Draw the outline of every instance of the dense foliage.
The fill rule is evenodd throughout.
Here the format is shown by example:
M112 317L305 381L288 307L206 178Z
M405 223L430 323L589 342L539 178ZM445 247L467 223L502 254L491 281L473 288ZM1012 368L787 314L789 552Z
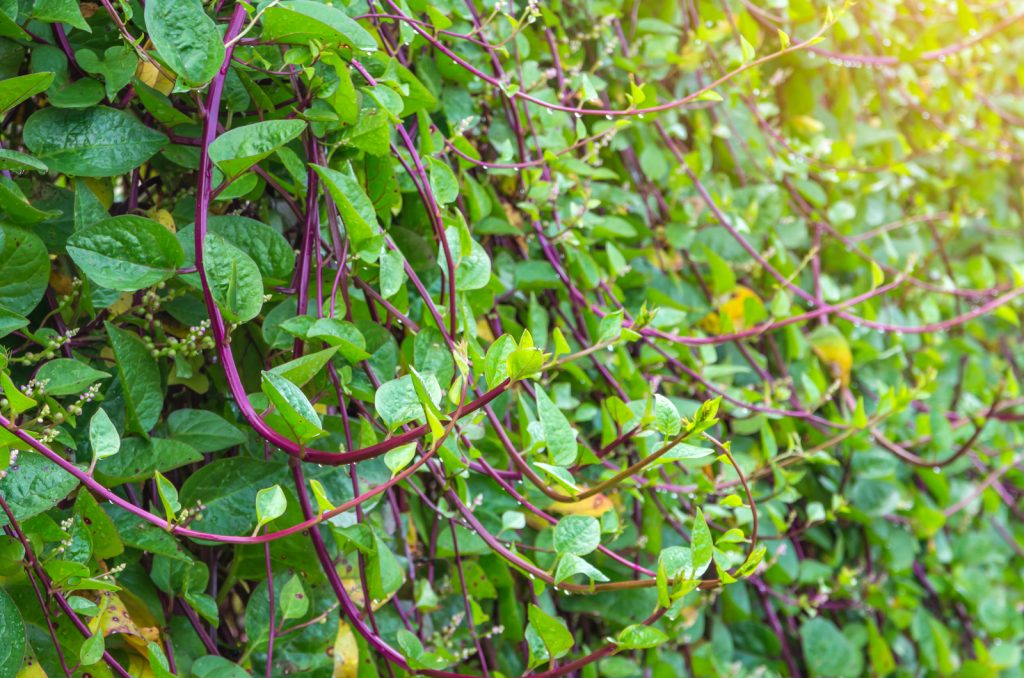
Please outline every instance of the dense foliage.
M1024 13L990 0L872 0L832 10L817 0L263 0L0 0L0 470L0 675L178 676L446 676L1019 675L1024 634L1021 331L1024 259L1020 165L1024 156Z

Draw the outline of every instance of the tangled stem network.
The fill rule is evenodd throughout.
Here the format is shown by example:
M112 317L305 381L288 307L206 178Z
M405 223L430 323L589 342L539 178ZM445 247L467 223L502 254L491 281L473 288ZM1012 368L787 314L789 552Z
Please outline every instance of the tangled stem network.
M833 11L810 3L703 2L463 3L273 1L103 3L92 10L37 1L28 13L0 9L3 123L0 252L0 449L9 461L0 481L2 596L4 646L23 647L0 675L38 664L49 674L270 675L725 675L762 670L781 675L993 674L1020 663L1021 470L1020 307L1022 297L1019 82L1004 56L1022 47L1024 15L993 6L874 2Z

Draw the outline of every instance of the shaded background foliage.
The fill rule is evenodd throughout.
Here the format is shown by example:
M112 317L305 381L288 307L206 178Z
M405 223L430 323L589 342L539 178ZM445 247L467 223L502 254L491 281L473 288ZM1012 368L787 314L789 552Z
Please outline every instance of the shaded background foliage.
M0 342L0 527L0 676L473 675L603 676L752 675L1018 675L1022 640L1020 297L1024 294L1020 183L1024 17L1011 3L870 1L834 9L813 0L638 2L383 1L7 0L0 2Z

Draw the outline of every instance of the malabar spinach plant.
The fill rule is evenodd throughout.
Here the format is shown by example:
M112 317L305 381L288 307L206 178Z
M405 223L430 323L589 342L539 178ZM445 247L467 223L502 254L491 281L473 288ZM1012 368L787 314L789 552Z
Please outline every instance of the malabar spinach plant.
M1024 635L1021 326L1024 266L1022 208L1024 15L1012 2L871 0L833 9L818 0L99 0L0 0L0 678L12 676L569 676L1019 676Z

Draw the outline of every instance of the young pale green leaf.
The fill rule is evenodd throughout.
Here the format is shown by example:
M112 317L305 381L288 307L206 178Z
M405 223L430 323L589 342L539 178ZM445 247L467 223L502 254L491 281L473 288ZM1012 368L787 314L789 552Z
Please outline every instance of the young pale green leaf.
M693 577L698 577L705 572L711 563L714 551L714 547L711 534L700 508L697 508L691 539L691 553L693 565Z
M230 179L234 178L271 154L276 150L299 136L306 128L306 122L301 120L269 120L250 124L232 129L219 136L209 147L209 156L216 166Z
M556 617L551 616L535 605L529 604L528 615L529 624L542 641L550 657L556 659L564 656L571 650L575 643L572 635L562 620Z
M283 515L287 509L287 499L281 487L276 484L270 487L262 489L257 492L255 499L255 507L257 518L257 524L252 535L257 535L264 526Z
M390 250L381 255L379 262L380 268L380 281L381 295L384 299L388 299L397 294L406 281L406 274L404 269L405 257L398 251Z
M620 632L615 641L619 650L629 650L648 649L659 646L669 640L668 636L658 628L643 624L635 624L627 627Z
M121 441L116 429L105 410L101 408L96 411L89 423L89 439L94 459L103 459L114 456L120 451Z
M410 443L396 448L387 452L384 457L384 463L391 472L393 476L398 474L411 462L415 455L416 447L416 443Z
M333 348L350 363L356 364L369 358L370 354L366 350L366 341L363 335L353 323L333 318L320 318L311 325L306 334L309 339L320 339Z
M81 664L85 666L90 666L97 663L102 660L105 649L104 635L100 632L96 632L89 636L82 644L80 648L79 657Z
M177 514L181 509L178 492L174 484L159 472L155 472L155 479L159 498L167 519L168 525L173 523Z
M78 267L91 279L103 287L128 292L147 288L172 277L184 261L184 252L173 234L160 224L152 220L132 215L124 215L104 220L72 233L67 244L67 251Z

